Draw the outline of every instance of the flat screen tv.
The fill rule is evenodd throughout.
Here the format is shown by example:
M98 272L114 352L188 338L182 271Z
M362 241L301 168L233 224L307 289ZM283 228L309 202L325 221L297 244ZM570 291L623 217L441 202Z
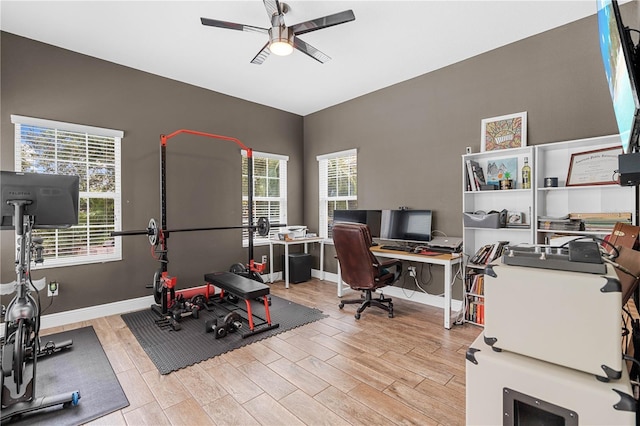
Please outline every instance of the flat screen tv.
M381 220L382 210L334 210L333 215L333 222L336 223L343 222L367 224L369 227L372 237L376 238L380 237Z
M431 241L432 223L432 210L382 210L381 233L380 238L384 240L405 242L408 243L422 243Z
M33 217L33 228L63 228L78 224L79 196L79 177L77 176L0 171L0 229L13 229L15 208L11 201L20 200L25 202L23 216Z
M636 49L631 38L629 29L623 25L617 1L613 0L597 0L597 15L600 47L605 73L609 88L624 154L640 151L638 139L640 134L640 102L637 91L639 74L636 53Z

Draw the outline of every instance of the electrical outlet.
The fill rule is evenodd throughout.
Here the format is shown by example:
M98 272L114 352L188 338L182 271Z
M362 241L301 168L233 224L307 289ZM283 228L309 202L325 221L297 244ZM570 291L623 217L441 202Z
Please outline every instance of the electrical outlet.
M48 297L57 296L59 291L59 283L55 281L51 281L47 286L47 290Z
M262 259L261 259L263 264L266 263L267 263L267 259L268 259L267 255L262 255Z

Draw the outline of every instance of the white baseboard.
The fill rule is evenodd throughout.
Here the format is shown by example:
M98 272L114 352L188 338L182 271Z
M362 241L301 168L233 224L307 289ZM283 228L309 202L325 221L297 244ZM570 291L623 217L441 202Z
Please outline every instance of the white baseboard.
M388 286L383 288L384 294L398 298L444 309L444 297L424 293L420 291L409 290L405 290L399 287ZM338 277L336 273L332 273L324 272L324 280L333 282L337 285ZM452 313L458 311L462 308L462 301L460 300L452 299L451 306ZM312 270L312 277L321 278L320 270ZM347 289L346 291L351 291Z
M94 306L67 311L41 316L41 330L89 320L106 316L116 315L128 312L149 308L155 301L152 295L143 297ZM0 330L0 336L4 336L4 322Z
M41 316L41 329L45 329L93 319L107 316L116 315L128 312L149 308L154 303L154 297L151 295L138 298L125 300L106 304L83 308L47 315Z
M391 286L387 286L382 289L385 295L388 295L393 297L411 301L431 306L439 307L444 309L445 304L444 301L444 297L429 294L421 292L422 291L407 290L397 287ZM461 300L452 299L451 304L451 311L459 311L463 305Z

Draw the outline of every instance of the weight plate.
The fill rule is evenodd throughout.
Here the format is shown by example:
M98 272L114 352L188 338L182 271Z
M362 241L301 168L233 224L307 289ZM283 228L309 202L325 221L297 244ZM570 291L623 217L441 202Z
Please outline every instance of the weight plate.
M257 231L258 235L262 236L266 236L269 234L270 230L270 225L269 220L265 217L261 217L258 219L257 226Z
M248 279L249 278L260 283L264 283L264 281L260 274L254 271L250 271Z
M153 282L153 291L154 299L156 304L162 304L162 290L161 279L162 271L163 270L159 269L154 273Z
M241 323L241 319L240 315L236 312L231 312L225 316L223 320L224 326L230 330L232 326L233 328L234 323Z
M216 327L214 328L215 336L216 339L225 337L227 335L227 331L225 327L224 326L222 327Z
M242 274L247 272L247 268L241 263L236 263L230 266L229 272L231 272L235 274Z
M148 237L150 245L155 246L157 245L159 240L158 235L158 228L156 222L154 218L151 218L148 225Z

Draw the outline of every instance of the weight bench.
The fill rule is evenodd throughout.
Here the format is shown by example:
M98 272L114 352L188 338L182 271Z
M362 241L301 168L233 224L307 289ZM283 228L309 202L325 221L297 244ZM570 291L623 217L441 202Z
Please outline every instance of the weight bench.
M213 285L221 290L220 301L224 299L224 292L227 292L240 299L244 300L246 305L247 319L249 326L249 332L241 334L243 338L262 332L279 327L279 324L272 324L270 316L268 295L270 292L270 286L230 272L216 272L203 275L207 285ZM266 320L255 315L252 312L250 300L262 298L264 304ZM254 316L263 321L261 324L254 324ZM267 323L267 327L258 327Z

